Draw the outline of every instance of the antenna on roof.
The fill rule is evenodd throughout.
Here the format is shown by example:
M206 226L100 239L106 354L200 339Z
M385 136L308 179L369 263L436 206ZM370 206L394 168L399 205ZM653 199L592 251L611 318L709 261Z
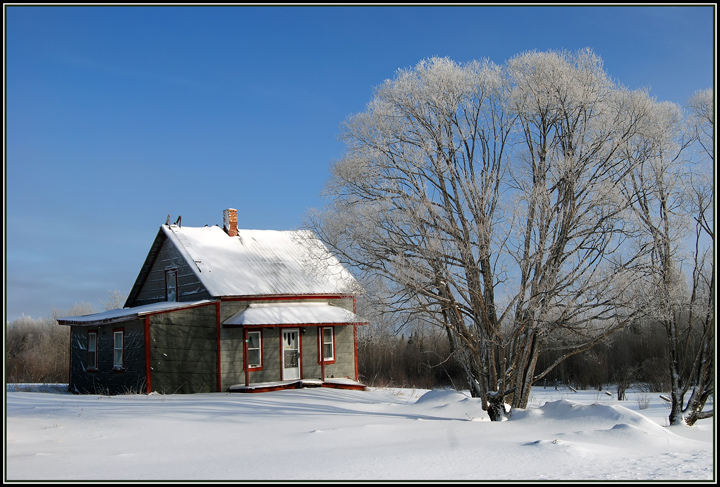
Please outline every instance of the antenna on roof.
M171 220L170 214L168 214L165 225L170 225L170 218Z
M181 218L183 217L179 216L178 217L176 221L175 220L175 225L179 226L180 228L181 226Z

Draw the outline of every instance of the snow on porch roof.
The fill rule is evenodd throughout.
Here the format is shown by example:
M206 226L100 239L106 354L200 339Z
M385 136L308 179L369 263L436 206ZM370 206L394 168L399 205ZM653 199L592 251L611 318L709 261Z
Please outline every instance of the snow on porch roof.
M212 296L288 295L293 294L356 294L359 289L358 283L327 248L311 231L238 230L238 235L231 237L218 227L184 227L163 225L165 234L185 257L186 261L194 268L198 277Z
M160 302L131 308L115 309L93 314L60 318L57 320L59 325L80 325L91 326L116 323L133 320L151 314L166 312L182 308L188 308L215 302L207 300L190 302Z
M342 308L323 302L306 302L302 303L253 303L248 307L232 316L223 323L223 325L254 326L283 325L309 325L332 324L366 324L354 313Z

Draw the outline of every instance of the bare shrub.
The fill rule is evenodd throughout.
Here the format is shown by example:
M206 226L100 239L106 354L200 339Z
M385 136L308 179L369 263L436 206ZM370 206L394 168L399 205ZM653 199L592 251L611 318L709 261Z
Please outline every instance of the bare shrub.
M636 399L638 404L639 409L648 409L651 401L650 395L645 393L640 393L642 394L638 394Z

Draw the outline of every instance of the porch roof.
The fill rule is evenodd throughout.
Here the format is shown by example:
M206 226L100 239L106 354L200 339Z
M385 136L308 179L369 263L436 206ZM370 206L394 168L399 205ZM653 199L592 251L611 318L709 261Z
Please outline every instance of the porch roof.
M115 309L88 315L59 318L57 321L59 325L69 325L94 326L117 323L134 320L148 315L161 313L208 304L215 301L203 300L190 302L160 302L131 308Z
M356 314L343 308L324 302L304 302L302 303L253 303L243 310L235 314L223 322L223 325L250 326L313 325L338 324L364 324L368 323L359 318Z

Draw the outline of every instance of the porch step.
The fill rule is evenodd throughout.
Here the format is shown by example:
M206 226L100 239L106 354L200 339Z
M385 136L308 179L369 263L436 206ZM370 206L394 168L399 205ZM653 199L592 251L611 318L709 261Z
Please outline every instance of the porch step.
M258 383L247 385L234 385L229 387L228 391L233 392L252 393L261 392L278 391L276 390L322 387L356 390L366 390L367 386L351 379L344 378L334 379L334 378L323 381L319 379L305 379L289 381L283 381Z

